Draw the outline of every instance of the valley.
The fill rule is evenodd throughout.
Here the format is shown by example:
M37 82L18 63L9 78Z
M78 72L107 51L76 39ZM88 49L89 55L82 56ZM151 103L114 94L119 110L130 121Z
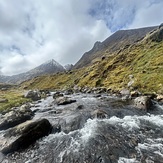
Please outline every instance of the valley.
M103 42L96 42L92 50L86 52L78 62L73 66L68 64L66 69L54 60L50 60L31 70L25 73L10 77L4 76L0 76L0 147L0 162L15 163L109 163L163 163L163 69L163 26L158 27L150 27L141 29L122 31L118 31Z

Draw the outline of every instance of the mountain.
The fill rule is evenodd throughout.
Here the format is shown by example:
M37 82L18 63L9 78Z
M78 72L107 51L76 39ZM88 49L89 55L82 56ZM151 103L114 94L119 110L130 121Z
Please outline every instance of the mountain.
M152 93L154 92L163 94L163 54L162 56L163 48L163 25L158 27L151 27L143 29L130 30L122 31L117 32L111 36L102 43L96 43L95 47L88 53L84 53L86 54L82 58L76 65L79 69L74 69L69 72L52 75L50 76L38 77L26 82L22 83L22 87L26 87L28 89L40 88L41 89L58 89L78 87L88 87L92 88L97 87L104 87L108 89L113 91L117 91L121 90L125 88L131 90L138 90L144 93ZM90 61L85 63L83 61L88 57ZM97 58L93 59L97 54ZM105 45L105 48L101 47ZM149 33L146 32L149 31Z
M64 66L65 70L68 71L72 70L73 66L72 64L68 64Z
M2 76L1 74L0 78L0 82L3 83L10 83L14 84L24 82L22 81L28 80L41 75L52 74L59 72L61 72L65 71L64 67L57 62L53 59L51 60L50 60L29 71L27 72L16 75L10 76Z
M133 44L139 41L145 37L145 35L156 28L157 28L156 26L154 27L149 27L136 29L126 30L120 30L116 32L112 35L102 42L96 42L91 50L85 53L81 58L75 65L74 68L76 69L89 65L95 58L99 57L103 57L103 55L109 55L114 52L128 46ZM105 53L101 53L101 50L105 50Z

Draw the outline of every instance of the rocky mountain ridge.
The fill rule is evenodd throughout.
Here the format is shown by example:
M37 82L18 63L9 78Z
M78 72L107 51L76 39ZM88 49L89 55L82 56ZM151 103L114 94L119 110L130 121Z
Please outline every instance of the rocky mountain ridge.
M92 61L96 58L101 57L104 55L109 55L114 52L121 49L122 48L129 46L139 41L145 37L147 33L148 33L153 30L157 28L157 26L153 26L155 27L150 27L134 29L126 30L120 30L116 32L112 35L102 42L96 42L91 50L85 53L84 54L78 62L74 65L74 69L82 68L83 67L88 65L92 63ZM105 51L105 53L101 53L101 51Z

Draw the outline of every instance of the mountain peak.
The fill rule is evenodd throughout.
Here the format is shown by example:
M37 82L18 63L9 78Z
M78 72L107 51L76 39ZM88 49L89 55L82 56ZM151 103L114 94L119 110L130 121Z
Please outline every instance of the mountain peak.
M58 63L58 62L53 59L52 59L50 60L49 60L42 64L43 65L47 64L56 65L56 66L61 64Z
M34 77L48 74L54 74L56 73L65 71L65 68L60 64L53 59L51 59L35 68L31 70L24 73L22 73L20 74L7 77L8 76L0 76L0 82L13 83L19 83L26 80L34 78Z

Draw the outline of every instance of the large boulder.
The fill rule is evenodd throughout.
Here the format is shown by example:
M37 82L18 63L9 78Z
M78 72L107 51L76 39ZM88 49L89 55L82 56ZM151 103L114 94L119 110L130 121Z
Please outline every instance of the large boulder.
M34 90L30 90L23 96L26 98L30 98L34 101L40 100L41 98L40 92L35 90L33 91Z
M153 104L151 100L148 96L141 96L134 99L134 105L138 108L142 110L147 111L151 109L153 105Z
M51 125L47 119L40 119L42 120L32 121L28 121L17 126L7 131L7 132L4 136L6 140L6 143L3 145L1 153L5 154L11 153L17 151L21 149L25 149L26 148L40 138L45 136L52 132L52 127Z
M0 130L4 130L15 126L26 121L31 119L32 118L34 114L33 113L29 108L27 105L23 105L22 107L18 108L14 108L9 112L1 116L0 123Z
M60 97L56 99L57 106L58 105L65 105L70 104L76 102L76 100L71 99L67 97Z

